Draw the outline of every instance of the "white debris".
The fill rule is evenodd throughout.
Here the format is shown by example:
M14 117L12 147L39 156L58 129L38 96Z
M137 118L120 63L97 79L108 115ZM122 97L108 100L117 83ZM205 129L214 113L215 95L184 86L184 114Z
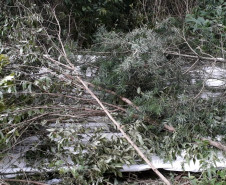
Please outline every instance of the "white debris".
M226 86L226 70L222 68L218 67L211 67L207 66L209 67L204 67L198 70L195 70L191 71L191 76L192 74L193 79L191 79L191 83L194 84L197 82L196 75L194 74L199 74L197 75L201 76L201 80L203 80L206 86L214 88L218 87L219 88L225 88Z
M53 71L51 69L44 67L42 67L41 69L40 67L39 74L42 74L45 73L43 74L47 73L51 73Z
M201 93L200 97L203 99L215 98L220 96L223 94L219 92L211 92L205 91Z
M222 68L218 67L205 67L202 69L204 72L204 77L212 78L221 79L226 79L226 70Z
M59 179L50 179L52 180L48 180L46 183L50 185L54 184L58 184L63 180Z
M175 160L171 162L164 162L164 160L159 157L155 155L154 155L150 158L153 165L154 166L157 168L159 168L171 171L182 171L197 172L201 172L202 170L200 160L196 159L195 162L192 160L185 162L186 161L185 158L186 152L184 151L181 156L177 156L176 160ZM145 164L142 164L138 165L129 165L131 166L124 165L122 170L120 171L125 172L134 172L150 170L151 169L149 165ZM226 168L226 159L220 151L217 155L219 161L216 162L216 167L219 169Z
M89 66L86 71L86 77L91 77L92 75L92 70Z
M226 81L215 79L210 79L206 80L205 84L210 87L221 87L226 85Z
M91 62L91 63L96 62L96 60L101 56L91 55L76 55L76 60L77 58L76 62L82 64L82 63L86 63Z
M219 90L226 89L226 69L222 68L224 67L209 66L205 66L200 69L191 71L190 72L192 78L191 79L191 84L195 84L201 81L203 82L206 88L204 90L201 94L200 97L204 99L206 99L220 97L223 93L219 91L217 93L216 90ZM210 91L215 91L213 92Z

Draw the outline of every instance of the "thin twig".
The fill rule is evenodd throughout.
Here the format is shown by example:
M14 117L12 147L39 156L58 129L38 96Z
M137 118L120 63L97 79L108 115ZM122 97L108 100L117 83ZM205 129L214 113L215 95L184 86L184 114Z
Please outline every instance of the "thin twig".
M138 111L140 111L139 107L138 107L135 105L128 99L119 95L113 91L107 89L101 88L103 87L96 86L93 84L89 82L86 82L88 85L94 88L98 88L96 89L102 90L113 95L117 96L118 97L123 101L129 105L133 107Z
M188 68L183 74L184 75L188 72L196 65L199 60L199 58L191 65L192 66Z
M192 55L182 54L170 51L165 51L164 53L168 55L174 55L183 57L192 58L205 60L216 61L222 62L226 62L226 59L222 58L217 58L205 57Z
M18 128L26 123L29 123L39 119L45 116L49 115L49 113L44 113L46 114L37 115L39 116L34 117L31 119L20 122L15 125L14 124L7 126L8 127L1 130L6 130L12 127L15 128L13 127L17 127Z
M183 34L182 38L190 49L197 57L198 55L198 54L190 45L186 39L185 35L184 26L183 29ZM179 35L180 35L180 34L179 33Z
M93 99L87 99L73 96L67 95L56 93L43 93L27 92L19 92L15 93L15 94L23 94L38 95L46 95L53 96L62 97L74 99L80 101L90 102L95 103ZM108 106L116 108L124 112L125 112L127 111L123 108L119 106L104 102L102 103ZM14 93L7 93L10 94L14 94Z
M68 58L65 50L64 47L61 37L61 27L58 19L56 15L55 11L54 9L53 14L57 22L58 28L58 38L61 45L62 50L65 58L67 62L70 66L70 67L74 68L74 66L70 61Z
M49 55L43 55L43 57L53 62L66 68L70 70L74 70L75 69L64 64L53 59L49 57L47 56Z

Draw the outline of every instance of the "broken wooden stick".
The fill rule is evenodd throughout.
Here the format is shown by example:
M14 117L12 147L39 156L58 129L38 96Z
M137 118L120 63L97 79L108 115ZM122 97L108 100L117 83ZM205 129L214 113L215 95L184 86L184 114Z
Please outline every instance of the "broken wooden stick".
M82 83L85 88L90 94L98 103L102 108L107 115L116 126L118 130L122 133L125 138L131 145L136 151L140 156L152 169L160 178L165 184L170 185L171 183L154 167L150 161L143 153L138 147L124 131L120 125L112 116L106 108L102 103L96 96L88 87L86 83L79 77L78 76L76 77L80 83Z

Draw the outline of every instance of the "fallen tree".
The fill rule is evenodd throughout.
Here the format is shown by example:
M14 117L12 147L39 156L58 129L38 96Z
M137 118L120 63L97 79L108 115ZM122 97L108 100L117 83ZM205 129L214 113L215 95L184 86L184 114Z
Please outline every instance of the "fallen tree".
M2 158L15 148L28 136L36 135L41 138L43 143L28 150L25 156L29 162L46 160L49 165L56 168L67 182L83 184L93 182L101 183L109 181L103 174L113 173L117 176L121 176L120 168L125 164L134 164L142 158L167 185L171 183L152 164L147 157L154 153L167 161L171 161L181 154L184 149L187 153L186 161L200 159L203 163L203 169L208 168L207 161L214 165L215 153L219 150L225 151L224 137L225 133L223 116L225 113L224 96L207 100L200 98L201 93L208 88L205 82L208 76L204 79L198 74L192 74L193 69L200 69L204 63L214 67L220 65L217 60L225 62L221 57L207 57L194 53L188 41L177 36L173 30L169 29L168 37L163 37L159 30L144 28L137 29L127 33L106 32L102 27L96 36L97 40L92 49L93 53L100 52L103 57L96 57L96 60L88 63L80 62L77 55L85 52L75 49L73 41L66 39L55 12L48 5L42 13L35 7L29 8L18 2L18 14L4 16L4 26L8 25L2 33L1 44L1 91L3 95L1 100L1 154ZM123 134L123 138L118 137L110 141L103 137L98 136L102 128L87 128L86 123L89 118L108 115L114 125L108 125L110 131L117 134L117 129ZM94 78L86 78L82 71L86 68L94 68L97 72ZM91 135L87 144L82 143L81 134ZM70 166L69 157L76 166L66 170L61 166ZM223 136L221 142L214 140L219 135ZM48 20L41 17L43 12ZM195 78L199 83L191 82ZM84 155L83 150L89 151ZM169 54L165 51L174 51ZM17 27L12 26L17 22ZM79 127L73 127L76 123ZM67 148L73 144L72 148Z

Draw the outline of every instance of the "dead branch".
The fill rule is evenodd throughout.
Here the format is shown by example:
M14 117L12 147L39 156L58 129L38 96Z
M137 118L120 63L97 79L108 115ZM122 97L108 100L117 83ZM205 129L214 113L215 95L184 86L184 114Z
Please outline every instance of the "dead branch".
M26 123L30 123L40 119L41 118L46 116L50 114L48 113L44 113L46 114L41 114L28 120L23 121L16 124L17 129L18 128L22 126ZM3 129L2 130L2 131L10 128L11 127L15 128L15 125L11 125L13 126L7 126L7 128Z
M190 67L182 74L184 75L190 71L192 68L193 70L193 68L197 63L199 60L198 58L191 66L192 67Z
M76 100L85 102L89 102L94 104L96 103L93 99L89 99L78 97L67 95L56 93L49 93L41 92L43 93L29 92L18 92L14 94L23 94L38 95L46 95L60 97L70 98ZM102 102L103 104L108 106L111 107L115 108L124 112L125 112L127 111L123 108L119 106L112 104L104 102ZM10 93L8 94L12 94L14 93Z
M110 94L114 95L118 97L123 101L129 105L133 107L138 111L140 111L139 107L138 107L135 105L128 99L119 95L113 91L107 89L101 88L103 87L96 86L93 84L89 82L86 82L88 85L94 88L96 88L100 90L102 90Z
M74 70L75 69L66 65L51 58L47 55L43 55L43 57L57 64L66 68L70 70Z
M112 116L106 108L96 96L88 87L86 83L79 77L77 75L77 78L83 85L90 94L98 103L102 108L107 115L116 126L118 129L123 135L126 139L136 151L140 156L152 169L161 179L165 184L170 185L171 183L155 168L150 161L143 153L138 147L124 131L120 125Z
M139 107L138 107L135 105L128 99L124 97L118 95L113 91L99 87L97 87L89 82L85 82L92 87L95 87L99 89L99 90L103 90L118 97L123 101L129 105L133 107L138 111L140 112ZM215 147L216 147L221 150L226 151L225 147L217 147L220 146L224 146L224 145L218 142L218 145L215 145L214 143L215 141L211 142L209 142L209 144ZM164 124L164 128L169 131L171 132L175 132L177 130L174 127ZM187 56L191 56L193 58L202 58L197 56L185 55ZM73 78L73 77L67 74L66 77L67 77L72 80ZM215 58L208 58L216 62L218 60ZM72 70L73 70L72 68L67 66L66 68ZM54 62L56 61L52 59L52 60L50 60ZM177 54L180 56L183 54ZM51 59L51 58L48 57L48 59ZM203 58L207 58L209 57L205 57Z
M168 51L163 52L168 55L172 55L184 57L189 58L199 59L212 61L225 62L226 62L226 59L222 58L217 58L205 57L193 55L181 54L176 52Z
M187 58L199 59L206 60L215 61L215 60L219 62L226 62L226 59L218 57L205 57L197 55L191 55L183 54L172 51L164 51L164 54L168 55L172 55L179 56ZM86 54L93 54L102 56L105 55L109 55L113 53L111 52L102 52L86 51L80 51L77 53ZM117 52L114 54L127 54L131 53L130 51L127 51L123 52Z
M209 139L205 138L200 139L203 141L208 141L210 145L211 145L221 150L226 151L226 146L222 144L219 142L213 141Z
M53 14L54 15L56 22L57 20L58 30L58 36L59 42L60 42L64 57L69 65L70 65L70 67L74 68L74 66L70 61L68 58L66 53L64 47L61 37L61 27L58 19L56 15L55 11L54 9Z

